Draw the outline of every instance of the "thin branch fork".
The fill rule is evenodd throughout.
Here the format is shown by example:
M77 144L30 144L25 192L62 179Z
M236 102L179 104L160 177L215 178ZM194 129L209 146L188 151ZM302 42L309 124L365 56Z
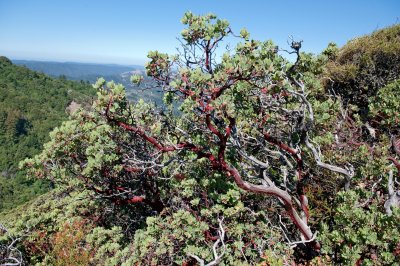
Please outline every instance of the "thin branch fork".
M299 204L303 212L302 214L303 218L307 223L309 219L309 215L308 200L304 192L304 186L302 182L303 177L304 173L304 165L303 160L300 155L299 152L292 148L286 144L274 138L267 133L264 132L263 135L265 139L266 140L270 143L273 144L289 154L290 156L294 158L297 163L297 172L299 181L297 185L297 192L299 195L300 200Z
M4 255L6 257L0 257L0 265L3 266L19 266L23 264L23 257L21 251L16 248L15 246L17 242L21 240L21 237L15 238L9 234L9 233L6 227L2 224L0 224L0 232L2 232L8 235L12 242L6 245L1 245L0 243L0 255Z
M226 251L225 238L225 231L223 227L223 222L224 218L218 218L219 225L219 229L218 232L219 238L214 242L213 247L213 252L214 260L206 264L205 264L204 260L199 257L196 255L190 253L187 255L195 259L200 265L201 266L211 266L218 265L221 261ZM221 253L219 255L218 253L218 249L222 249Z
M277 146L281 149L288 153L296 160L298 168L299 171L303 170L303 161L301 157L298 152L294 149L290 147L286 144L274 138L269 134L265 132L263 134L264 137L268 142ZM301 176L299 178L301 181Z
M310 240L313 238L313 234L310 229L306 222L300 217L295 208L293 204L291 196L285 191L275 186L255 185L243 180L240 174L236 168L229 166L226 162L222 162L222 166L225 171L228 172L228 176L232 176L236 184L241 188L247 191L260 194L269 195L273 195L282 201L287 212L287 213L294 224L300 231L306 240ZM310 241L316 250L320 250L320 244L315 241Z
M310 243L315 241L318 233L318 231L316 231L311 239L307 240L291 241L288 237L285 231L286 230L286 226L283 224L281 215L279 215L279 221L282 227L279 227L284 235L284 236L286 239L290 248L292 248L292 249L296 247L300 244L305 244Z
M347 178L351 179L354 175L354 170L352 166L350 164L350 167L346 169L337 166L322 162L320 153L317 150L314 146L309 140L309 139L308 135L305 140L306 145L311 151L318 166L325 169L342 174L346 176Z

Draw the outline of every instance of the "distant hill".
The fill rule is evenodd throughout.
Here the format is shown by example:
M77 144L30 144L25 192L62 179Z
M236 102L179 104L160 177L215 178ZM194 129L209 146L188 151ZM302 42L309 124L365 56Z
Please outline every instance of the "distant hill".
M95 91L88 82L79 82L67 80L63 78L53 78L46 75L12 63L8 58L0 56L0 209L14 206L25 201L46 190L41 182L24 180L24 174L17 169L19 161L40 151L43 145L49 138L50 131L68 117L66 109L72 102L82 103L90 100L95 95Z
M92 83L96 81L98 77L120 76L121 73L127 72L135 70L143 71L145 67L136 65L128 66L112 64L96 64L88 63L66 62L37 61L25 60L12 60L13 63L17 65L23 65L27 67L32 70L39 71L54 77L63 76L69 79L76 80L83 80L88 81Z
M98 64L90 63L64 62L37 61L27 60L12 60L14 64L26 66L29 69L42 72L53 77L64 77L67 79L80 81L81 80L93 83L100 77L104 78L108 81L112 80L125 86L127 90L128 97L132 100L136 100L140 98L152 101L160 105L162 101L162 94L161 90L142 90L136 86L132 85L130 81L131 74L138 74L145 75L145 70L143 66L137 65Z

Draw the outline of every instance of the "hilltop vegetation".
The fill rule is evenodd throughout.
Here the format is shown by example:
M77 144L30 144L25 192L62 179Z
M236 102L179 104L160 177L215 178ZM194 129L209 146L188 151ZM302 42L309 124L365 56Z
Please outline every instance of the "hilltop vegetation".
M91 96L95 94L92 86L82 82L75 82L62 79L51 78L46 75L13 64L6 57L0 57L0 209L13 207L31 198L48 190L48 182L32 181L25 180L25 172L18 171L18 163L25 158L32 156L40 152L43 144L49 140L48 133L68 117L66 107L74 100L81 103L86 101L90 102Z
M353 40L341 48L331 43L320 55L301 53L301 42L291 41L290 50L298 57L294 64L286 60L281 49L271 41L254 41L245 29L235 34L227 21L218 19L214 15L198 16L188 12L181 21L188 27L181 32L184 55L177 56L151 51L145 72L152 82L137 74L131 81L144 87L156 84L164 89L164 106L160 107L142 100L132 102L128 100L124 86L100 78L96 83L97 97L92 106L74 114L53 131L40 154L24 161L21 165L32 176L55 183L56 188L32 202L1 214L0 223L4 225L0 246L5 262L13 260L28 264L49 265L396 265L400 260L400 189L396 178L400 177L400 138L399 134L400 90L399 60L400 56L400 26L396 25ZM235 49L225 53L219 53L227 36L235 36L241 40ZM221 60L213 60L216 54L222 54Z
M342 96L345 100L359 107L365 121L368 109L371 98L376 96L380 89L399 78L400 72L400 48L399 44L400 40L400 25L395 25L392 27L375 32L368 36L357 38L348 42L344 47L339 50L333 46L330 47L329 58L330 59L325 68L326 74L331 79L326 79L325 87L330 88L334 91Z

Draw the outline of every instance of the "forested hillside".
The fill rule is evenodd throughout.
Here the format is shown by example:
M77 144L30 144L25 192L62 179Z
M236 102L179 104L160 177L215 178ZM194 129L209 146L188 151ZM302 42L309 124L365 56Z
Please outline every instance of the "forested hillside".
M20 166L32 177L53 182L56 188L31 202L0 214L0 263L15 263L19 265L334 265L398 265L400 261L400 101L400 24L351 40L341 48L331 42L320 55L302 53L302 41L291 40L288 47L278 47L271 41L254 40L248 31L231 29L228 21L219 19L213 14L200 16L187 12L181 20L185 27L181 34L182 55L171 55L155 51L149 52L145 78L140 75L132 76L132 83L151 89L155 84L164 90L164 107L143 100L129 101L123 85L99 79L94 86L97 90L97 97L92 106L75 113L52 132L41 153L23 161ZM234 49L224 51L231 37L240 41ZM287 53L297 56L294 63L286 59ZM18 138L25 131L14 129Z
M41 151L43 144L49 140L49 132L68 117L66 109L73 100L80 103L90 102L94 92L92 86L87 83L74 82L63 79L51 78L46 75L12 64L10 60L4 57L0 57L0 209L13 207L31 198L48 190L48 182L32 181L25 180L25 172L18 171L18 163L25 158L36 154Z
M145 74L145 70L143 66L135 65L130 66L107 64L93 64L87 63L65 62L29 61L31 60L13 60L14 63L18 65L22 65L32 70L42 72L55 78L60 77L72 80L94 83L97 79L101 77L109 81L113 81L124 85L126 89L127 95L130 100L136 100L143 99L154 102L158 104L162 104L163 94L161 88L150 90L144 89L136 84L132 84L130 81L131 76L135 74ZM156 83L153 87L157 87Z

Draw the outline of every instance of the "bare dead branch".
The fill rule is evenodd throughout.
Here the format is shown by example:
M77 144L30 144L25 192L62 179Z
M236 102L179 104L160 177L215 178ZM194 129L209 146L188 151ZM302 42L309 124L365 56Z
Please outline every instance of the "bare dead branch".
M385 210L387 215L391 216L392 214L392 207L400 207L400 191L396 191L394 187L393 176L393 171L392 168L389 172L388 181L388 198L385 203L384 206Z
M16 247L15 246L21 239L21 237L14 237L3 224L0 224L0 233L5 234L10 239L10 243L3 245L5 244L0 244L0 265L3 266L19 266L24 264L23 256L20 250Z
M320 153L310 141L308 135L306 139L305 138L305 143L307 147L311 150L315 160L318 166L325 169L335 172L345 175L348 179L351 179L354 175L354 169L352 165L348 165L350 166L348 168L344 168L322 162L321 155Z
M219 225L219 229L218 233L219 237L214 243L213 246L213 252L214 260L206 264L205 264L204 260L199 257L196 255L190 253L187 255L195 259L200 265L201 266L211 266L218 265L221 261L226 251L225 240L225 231L223 227L223 222L224 218L222 217L222 219L218 218ZM218 249L222 249L222 250L219 254Z

